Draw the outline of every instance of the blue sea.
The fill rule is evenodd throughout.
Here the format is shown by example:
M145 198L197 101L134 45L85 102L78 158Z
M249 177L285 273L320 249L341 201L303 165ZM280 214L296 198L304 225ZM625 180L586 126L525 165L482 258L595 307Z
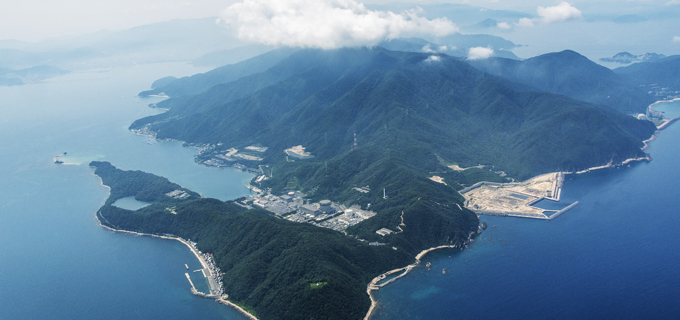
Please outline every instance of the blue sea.
M0 310L1 319L246 319L232 308L190 294L184 263L193 271L201 265L185 246L175 241L113 233L99 227L93 216L109 194L87 165L90 160L106 160L123 169L148 171L165 177L202 195L227 200L248 194L243 185L253 176L238 171L197 166L192 159L196 151L175 142L160 143L132 133L126 128L138 118L162 112L146 106L161 99L135 97L154 80L168 75L181 76L207 71L181 63L164 63L73 73L36 84L0 88ZM567 178L563 192L564 204L578 200L581 204L552 221L482 216L490 226L467 251L439 250L423 258L433 264L431 272L419 266L412 273L375 293L381 304L374 319L510 319L519 318L562 319L585 318L668 318L680 314L680 285L678 228L680 224L678 201L680 123L664 130L648 149L654 161ZM61 160L74 165L55 165L52 157L65 153ZM143 206L127 199L118 205Z
M127 127L136 119L161 112L146 106L160 98L143 99L135 96L139 91L147 89L154 80L169 75L181 76L207 71L181 63L167 63L74 73L42 83L0 88L0 319L247 319L232 308L192 295L184 273L188 271L199 289L206 284L199 273L192 273L201 266L187 247L176 241L114 233L99 227L93 216L109 195L87 164L92 160L106 160L123 169L148 171L162 176L204 195L225 200L247 195L248 191L243 186L253 175L233 170L201 167L193 162L195 149L182 147L180 143L156 143L128 131ZM77 165L56 165L52 157L67 152L60 160Z
M547 221L520 218L481 216L481 221L486 221L489 227L465 251L451 250L436 251L422 259L433 264L430 272L422 265L400 280L375 293L381 304L374 319L665 319L676 319L680 313L680 213L678 207L680 193L680 125L676 123L661 132L646 151L653 157L653 161L633 164L629 167L602 170L582 175L567 175L561 199L563 206L579 200L579 205L553 220ZM654 107L680 117L680 101Z

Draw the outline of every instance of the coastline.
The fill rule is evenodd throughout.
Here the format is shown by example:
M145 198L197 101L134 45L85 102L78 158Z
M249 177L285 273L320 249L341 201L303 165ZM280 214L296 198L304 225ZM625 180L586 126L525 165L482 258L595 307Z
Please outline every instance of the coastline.
M426 254L435 250L447 248L456 248L456 245L445 245L427 249L420 252L415 258L415 262L405 267L389 271L382 274L372 280L367 287L367 293L371 300L371 306L363 320L369 320L377 307L378 303L372 293L408 274L414 268L420 264L421 260ZM643 161L650 161L653 159L648 155L644 157L630 158L616 164L611 161L605 165L588 168L580 171L572 172L564 172L564 174L581 174L590 172L596 170L608 168L612 168L626 165L632 162ZM658 126L656 132L649 138L643 141L644 146L640 150L645 150L649 147L649 143L657 138L661 131L680 119L680 118L669 119ZM675 99L658 101L650 105L648 109L653 111L652 107L657 104L676 101L680 101L680 97ZM377 284L388 276L403 271L403 273L381 284ZM468 242L475 241L468 237ZM572 206L578 204L578 200L575 204L569 205ZM536 178L536 177L528 179L529 180ZM547 174L554 174L555 172Z
M434 247L421 251L415 258L415 262L404 267L388 271L374 278L368 285L366 291L371 301L371 305L364 319L365 320L369 320L377 307L378 302L373 295L372 291L376 291L385 286L405 276L416 267L420 264L422 258L427 254L433 251L441 249L453 249L459 247L456 245L442 245L440 246ZM388 276L403 271L403 273L381 284L377 284ZM467 246L467 243L473 242L472 235L475 233L471 233L466 242L460 246L461 250Z
M164 139L158 139L154 132L149 133L143 129L129 129L134 133L139 136L143 136L154 139L157 142L177 142L182 143L183 147L196 149L198 151L194 156L194 162L200 166L210 168L217 168L219 169L228 168L242 172L250 173L256 176L259 175L252 171L257 171L258 169L247 167L238 163L237 162L229 166L223 166L206 164L201 162L196 161L197 158L206 147L202 147L187 143L186 141L177 140L168 138Z
M657 101L650 105L648 108L651 109L651 107L657 104L670 102L679 101L680 101L680 98L673 98L675 99L667 100L663 100Z
M644 157L630 158L625 160L618 164L615 164L611 162L605 165L588 168L587 169L575 172L565 172L565 174L580 174L587 173L592 171L607 168L611 168L626 165L632 162L637 161L650 161L653 159L649 156ZM645 150L649 147L649 143L657 138L661 131L665 129L680 119L680 118L674 118L670 119L666 119L661 125L657 126L656 132L649 138L643 141L644 146L640 150ZM672 102L676 101L680 101L680 98L676 98L671 100L664 100L658 101L648 106L648 111L655 111L652 107L658 104Z
M137 232L113 228L102 224L96 213L95 218L99 226L110 231L118 233L124 233L131 234L137 236L147 236L178 241L187 246L194 255L200 262L204 269L209 267L204 258L200 255L196 249L192 246L186 240L179 237L157 235ZM230 306L234 308L241 313L247 317L252 320L259 320L255 316L249 313L241 307L232 302L225 299L221 297L217 297L215 300L216 302ZM206 295L198 292L192 287L191 293L195 295L200 297L211 298L215 298L214 296ZM101 185L105 186L110 189L111 188L103 184Z

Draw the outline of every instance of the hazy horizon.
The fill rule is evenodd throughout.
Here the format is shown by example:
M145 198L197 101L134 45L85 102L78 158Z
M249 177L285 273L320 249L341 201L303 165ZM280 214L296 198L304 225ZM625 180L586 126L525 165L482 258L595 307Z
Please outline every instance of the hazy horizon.
M28 0L20 2L3 3L0 13L0 40L16 40L30 42L35 42L53 38L74 36L102 31L118 31L144 25L176 19L188 19L220 16L226 8L235 3L243 2L236 0L208 0L176 1L146 0L138 1L124 0L113 2L95 2L80 0L70 0L55 2L46 2L38 0ZM578 0L566 2L582 11L584 16L629 15L640 13L644 16L648 12L680 7L680 1L676 0L607 0L589 1ZM537 7L558 6L562 1L525 0L519 1L481 0L440 1L422 0L401 1L379 0L358 1L366 5L398 3L420 4L424 5L441 3L466 4L493 10L511 10L537 15Z

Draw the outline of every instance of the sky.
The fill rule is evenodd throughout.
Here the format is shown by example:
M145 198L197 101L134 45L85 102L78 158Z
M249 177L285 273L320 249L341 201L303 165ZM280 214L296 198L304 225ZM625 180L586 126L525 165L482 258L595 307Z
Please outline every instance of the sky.
M96 32L103 29L110 30L120 30L136 26L179 18L183 19L218 16L225 8L240 1L234 0L118 0L114 1L70 0L0 0L0 39L14 39L26 41L36 41L56 37ZM418 3L449 2L476 5L491 9L504 9L521 11L534 14L539 6L546 7L558 5L561 1L527 0L475 0L443 1L413 0L403 2ZM568 2L577 8L585 7L594 8L600 11L647 5L659 6L680 4L680 0L601 0L587 1L577 0ZM387 0L366 0L365 4L394 2Z
M102 30L122 30L136 26L175 19L219 17L219 22L243 40L263 44L326 48L360 45L372 46L381 41L402 37L437 37L460 31L463 26L459 23L445 19L425 19L422 11L388 12L367 10L363 4L384 4L394 1L386 0L134 0L101 1L82 0L0 0L0 40L11 39L34 42L50 38L92 33ZM525 46L514 51L523 58L564 49L573 49L594 58L610 55L624 50L673 54L680 52L680 36L679 19L653 20L639 23L617 24L611 22L589 23L588 20L634 14L645 17L653 11L658 13L670 8L680 9L680 0L555 0L452 0L447 1L413 0L403 2L424 4L445 2L467 4L493 9L521 11L534 16L516 21L501 21L491 33ZM480 49L474 52L474 57L485 57L489 51Z

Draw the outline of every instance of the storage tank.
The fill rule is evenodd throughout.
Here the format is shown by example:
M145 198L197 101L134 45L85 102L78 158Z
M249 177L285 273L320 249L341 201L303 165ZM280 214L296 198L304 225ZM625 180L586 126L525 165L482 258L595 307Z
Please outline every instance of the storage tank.
M329 200L322 200L318 203L320 204L319 210L325 213L331 213L333 210L331 206L331 201Z

